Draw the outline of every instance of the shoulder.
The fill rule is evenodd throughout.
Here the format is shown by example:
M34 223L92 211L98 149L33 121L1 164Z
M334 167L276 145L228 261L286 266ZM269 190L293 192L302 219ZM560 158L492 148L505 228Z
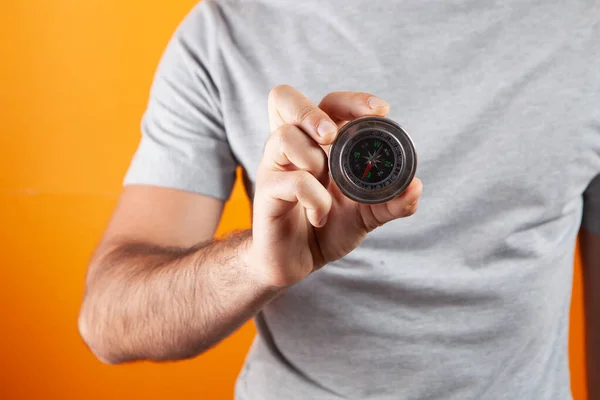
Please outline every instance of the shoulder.
M180 50L190 53L209 68L214 64L218 63L224 48L238 47L244 36L248 34L248 30L255 31L264 23L267 14L261 2L248 0L202 0L192 7L175 30L172 41L176 42L173 47L181 47Z

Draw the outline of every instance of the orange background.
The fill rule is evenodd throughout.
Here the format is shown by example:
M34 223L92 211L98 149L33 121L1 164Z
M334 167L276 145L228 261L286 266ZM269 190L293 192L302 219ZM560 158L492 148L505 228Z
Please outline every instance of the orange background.
M0 273L0 399L184 399L232 399L234 381L254 332L253 326L248 324L217 347L194 360L164 365L145 363L122 366L104 366L94 359L77 335L76 323L87 261L102 232L120 191L122 178L139 139L139 124L156 64L173 30L195 2L191 0L152 1L80 0L20 0L3 2L0 14L0 194L0 240L2 251ZM577 267L571 328L571 362L575 399L585 400L580 275ZM219 233L249 226L249 207L239 182L226 209Z

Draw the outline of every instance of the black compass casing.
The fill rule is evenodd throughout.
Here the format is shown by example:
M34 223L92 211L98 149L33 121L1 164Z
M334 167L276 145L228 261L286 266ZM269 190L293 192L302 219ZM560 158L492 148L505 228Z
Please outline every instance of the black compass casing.
M388 118L369 116L351 121L341 128L335 140L329 150L329 169L331 178L345 196L357 202L367 204L376 204L386 202L401 194L411 182L416 172L417 160L415 148L411 138L401 126Z

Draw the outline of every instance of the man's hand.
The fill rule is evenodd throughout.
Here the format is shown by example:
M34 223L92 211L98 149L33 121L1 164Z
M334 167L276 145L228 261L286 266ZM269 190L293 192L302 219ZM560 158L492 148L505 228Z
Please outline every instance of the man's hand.
M285 85L274 88L269 97L269 114L271 135L267 142L258 173L253 212L253 238L247 261L258 271L261 280L269 285L280 288L292 285L323 265L345 256L360 244L368 232L385 223L397 218L409 216L416 212L418 199L422 191L422 184L416 177L401 196L384 204L372 205L359 204L345 197L333 182L329 181L326 150L335 138L338 128L350 120L367 115L385 116L389 111L389 104L367 93L338 92L327 95L317 107L294 88Z

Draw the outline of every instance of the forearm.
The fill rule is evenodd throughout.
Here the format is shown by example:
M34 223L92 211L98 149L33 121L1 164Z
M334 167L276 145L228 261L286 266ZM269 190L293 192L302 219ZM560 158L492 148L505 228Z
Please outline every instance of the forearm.
M583 229L580 235L580 244L582 259L584 289L586 348L586 361L588 396L589 399L600 399L600 236L594 234Z
M234 235L225 240L218 241L188 249L161 248L142 243L122 243L98 259L91 269L80 317L80 332L92 351L104 362L117 363L141 359L160 360L172 360L193 357L217 343L254 315L263 305L277 295L277 291L259 282L251 272L245 257L251 238L248 232Z

